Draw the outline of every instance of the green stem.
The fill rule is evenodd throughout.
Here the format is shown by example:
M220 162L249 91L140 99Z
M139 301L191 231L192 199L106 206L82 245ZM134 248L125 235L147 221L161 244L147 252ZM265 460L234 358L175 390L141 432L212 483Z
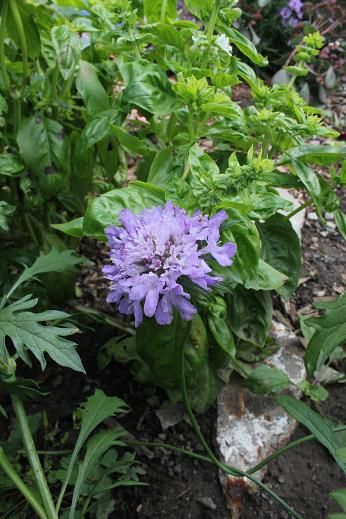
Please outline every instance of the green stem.
M215 466L227 474L234 476L247 478L261 488L265 492L268 494L296 519L304 519L296 512L281 498L269 488L260 481L244 471L224 464L219 460L209 446L201 431L191 408L186 387L185 374L185 356L184 354L185 344L182 344L180 353L181 361L180 369L181 383L184 404L192 426L201 444L209 457Z
M5 39L6 25L8 14L8 4L7 0L3 0L3 4L1 10L0 17L1 15L0 34L0 68L3 81L6 90L8 90L10 86L9 78L7 73L6 66L5 48L4 41Z
M190 141L191 145L194 142L195 138L194 119L194 115L193 111L189 108L188 115L188 129Z
M220 7L220 1L222 0L215 0L214 3L213 9L209 23L207 29L207 34L206 34L208 42L207 48L206 48L203 61L202 62L202 67L200 68L204 68L207 66L208 60L208 55L210 50L211 44L212 39L216 23Z
M165 22L167 6L167 0L162 0L162 3L160 17L160 22L163 23Z
M49 96L49 101L51 102L53 101L56 94L57 80L58 82L59 74L59 69L58 65L56 65L53 70L51 76L51 80Z
M24 213L23 217L28 230L31 237L36 246L40 247L39 246L39 242L36 236L32 226L29 218L28 217L27 213Z
M92 497L87 497L85 501L81 513L81 517L84 517L86 514L88 510L90 503L92 499Z
M15 470L6 456L2 448L0 448L0 465L3 470L8 477L18 489L22 493L26 500L36 512L39 518L43 519L47 519L46 514L42 506L36 498L29 487L26 485L19 475Z
M39 491L41 496L43 505L46 512L46 517L49 519L58 519L58 518L50 491L40 462L29 426L26 413L22 401L16 396L12 394L12 403L21 433L23 441L32 471Z
M53 456L64 456L70 454L71 454L72 450L71 449L68 449L64 450L38 450L36 451L38 455ZM20 454L23 454L27 451L22 450L18 450L19 455Z
M310 197L305 203L300 205L295 209L284 217L288 220L290 219L298 213L312 204L312 200Z
M29 76L29 69L28 54L27 43L23 24L19 10L17 5L16 0L9 0L9 5L12 12L13 17L15 24L20 44L22 54L23 68L23 73L22 84L24 87L26 83Z
M109 315L103 312L81 305L73 305L73 308L77 311L89 316L96 321L106 323L113 327L130 335L135 337L136 333L132 328L123 325L119 323L116 319Z
M273 454L267 457L259 463L247 471L248 474L252 474L256 472L275 459L279 457L284 454L291 449L303 444L309 441L316 440L316 437L311 434L298 439L291 442L281 448L277 449ZM335 428L332 432L340 432L346 430L346 426L344 425Z
M139 446L158 448L162 448L171 450L180 454L186 455L188 456L204 462L213 463L208 457L199 454L173 445L161 442L140 441L134 440L129 440L125 439L123 442L130 446Z

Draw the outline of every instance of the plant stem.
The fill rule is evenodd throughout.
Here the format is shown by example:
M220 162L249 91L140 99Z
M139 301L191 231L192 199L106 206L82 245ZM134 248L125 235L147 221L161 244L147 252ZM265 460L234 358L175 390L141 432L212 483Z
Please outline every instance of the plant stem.
M50 80L51 79L49 95L49 101L51 102L54 100L56 93L57 82L59 77L59 68L57 64L53 69Z
M36 246L39 246L39 242L35 234L29 218L28 217L28 216L25 212L23 216L23 217L28 230L31 237Z
M217 19L220 7L220 0L214 0L214 4L213 9L209 23L207 29L207 34L206 34L208 42L207 48L206 48L203 61L202 62L202 67L200 68L204 68L207 66L208 60L208 55L210 50L212 37L213 35Z
M15 470L6 456L2 448L0 448L0 465L3 470L8 477L14 484L23 495L28 503L30 504L37 514L39 518L43 519L47 519L46 514L42 506L36 498L29 487L26 485L19 475Z
M189 109L188 114L188 129L190 141L191 145L194 142L195 138L194 119L194 114L190 107Z
M55 456L64 456L70 454L71 454L72 450L71 449L68 449L64 450L38 450L36 451L38 455ZM27 451L22 450L18 450L19 455L20 454L23 454Z
M4 41L5 37L6 25L8 14L8 4L7 0L3 0L3 4L1 10L0 39L0 69L5 89L8 90L10 86L9 78L7 72L6 67L5 48Z
M129 440L125 439L123 442L130 446L139 446L158 448L163 448L171 450L180 454L186 455L188 456L204 462L213 463L210 458L188 450L169 444L161 442L140 441L134 440Z
M300 205L295 209L284 217L288 220L304 209L311 205L312 201L312 200L310 197L305 203Z
M132 336L136 336L136 332L132 328L125 326L121 324L113 317L103 312L81 305L72 305L75 310L88 315L96 321L100 322L104 322L115 328L128 334Z
M9 0L9 5L12 12L13 17L15 24L20 43L21 51L22 52L23 70L22 86L24 87L26 83L29 76L29 69L28 56L27 43L23 24L19 10L17 5L16 0Z
M256 472L275 459L284 454L291 449L305 443L309 441L316 440L316 437L311 434L298 439L291 442L281 448L277 449L274 453L267 457L259 463L247 471L248 474L252 474ZM340 432L346 430L346 426L344 425L335 428L332 432Z
M160 17L160 22L163 23L165 22L167 6L167 0L162 0L162 3Z
M46 512L46 517L49 519L58 519L58 518L53 501L37 452L29 426L26 413L22 401L16 396L12 394L12 403L16 416L30 465L32 469L37 486L41 496L43 505Z
M197 422L190 405L186 386L185 375L185 357L184 352L185 344L181 344L180 349L181 364L180 366L181 386L184 404L192 426L201 444L204 448L207 454L215 466L227 474L234 476L247 478L261 488L265 492L268 494L292 515L296 519L303 519L301 515L296 512L281 498L263 483L244 471L224 464L218 459L209 446L202 433Z

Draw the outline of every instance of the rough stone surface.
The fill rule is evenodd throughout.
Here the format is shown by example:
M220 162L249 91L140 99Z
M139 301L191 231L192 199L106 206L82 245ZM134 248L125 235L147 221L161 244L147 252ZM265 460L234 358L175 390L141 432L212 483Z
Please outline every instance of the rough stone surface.
M271 396L262 396L255 395L237 382L233 382L224 386L219 397L218 408L217 441L223 462L243 470L248 470L287 442L297 423L279 407ZM284 370L294 383L304 379L305 371L303 359L303 351L299 342L293 333L280 323L273 322L272 336L280 345L279 350L265 360L265 364ZM221 476L228 504L232 512L232 518L236 519L239 512L242 494L252 489L250 482L241 478ZM265 472L265 467L254 475L261 480ZM294 389L295 396L299 397L299 391Z

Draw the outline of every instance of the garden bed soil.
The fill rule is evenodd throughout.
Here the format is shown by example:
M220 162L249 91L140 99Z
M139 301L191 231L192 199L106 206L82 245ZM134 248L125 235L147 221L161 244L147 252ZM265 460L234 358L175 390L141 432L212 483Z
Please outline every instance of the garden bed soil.
M124 399L130 407L129 413L121 419L121 423L135 439L165 442L201 452L197 441L189 425L185 421L163 432L159 419L155 413L165 399L164 393L156 388L139 386L132 378L125 366L113 362L101 372L98 368L96 360L97 352L107 339L115 335L118 331L102 325L95 330L85 329L79 337L78 349L87 372L87 376L73 372L50 363L46 371L40 375L43 389L48 388L51 392L44 400L33 404L29 412L46 410L50 424L58 423L57 446L65 432L72 429L71 411L97 388L101 388L109 395L116 395ZM118 508L111 517L122 519L230 519L219 480L218 472L214 467L160 448L153 450L139 448L137 453L145 473L141 479L149 486L118 489L115 493ZM266 483L307 519L324 519L329 511L336 509L328 498L328 492L346 485L344 475L324 448L314 441L290 451L278 460L271 463L265 479ZM302 272L302 281L289 307L276 299L276 313L295 327L298 310L310 311L312 300L338 295L346 284L345 271L346 245L330 224L322 228L319 223L309 216L303 231L303 246L304 266ZM103 260L103 246L95 247L94 243L87 241L83 243L83 252L95 261L94 267L85 271L80 280L80 289L84 298L82 303L105 310L104 296L105 285L101 280L100 267ZM283 519L289 517L278 505L261 492L245 497L240 519ZM317 405L322 412L342 422L346 423L345 385L330 386L330 397L325 403ZM215 436L216 411L215 407L199 419L202 429L211 445ZM300 426L293 437L297 438L306 434L306 430Z

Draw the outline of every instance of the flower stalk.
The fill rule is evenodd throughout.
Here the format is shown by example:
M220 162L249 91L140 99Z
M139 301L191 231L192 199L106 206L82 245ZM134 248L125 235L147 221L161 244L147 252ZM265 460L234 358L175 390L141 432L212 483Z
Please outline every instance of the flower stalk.
M42 501L46 513L45 517L48 519L58 519L58 517L54 504L41 464L33 439L29 426L27 416L22 402L16 395L12 395L12 403L18 423L27 455Z

